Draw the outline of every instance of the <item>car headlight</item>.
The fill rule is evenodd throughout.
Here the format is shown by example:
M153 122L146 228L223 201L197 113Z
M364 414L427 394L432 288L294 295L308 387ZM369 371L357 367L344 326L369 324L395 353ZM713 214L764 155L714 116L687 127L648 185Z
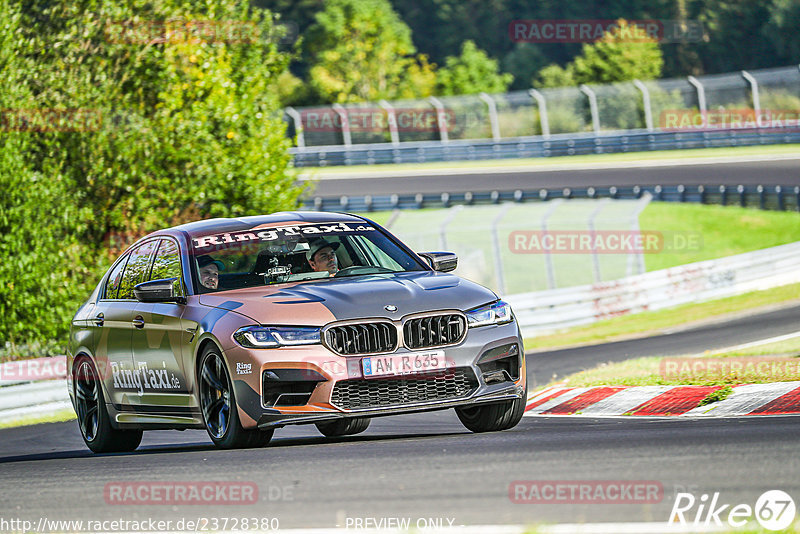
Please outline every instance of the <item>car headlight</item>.
M312 327L278 327L251 326L238 329L233 336L236 341L241 345L248 348L274 348L286 346L306 345L320 343L320 329Z
M513 319L512 311L510 305L502 300L470 310L465 313L467 317L469 327L477 327L489 325L496 325L510 323Z

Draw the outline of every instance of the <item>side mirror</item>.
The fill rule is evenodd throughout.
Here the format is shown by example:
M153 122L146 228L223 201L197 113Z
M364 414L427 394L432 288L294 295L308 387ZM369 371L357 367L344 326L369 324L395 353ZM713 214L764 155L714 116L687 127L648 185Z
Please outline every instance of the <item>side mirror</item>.
M134 287L134 296L138 301L147 303L164 302L175 302L181 304L185 304L186 300L184 297L176 294L175 289L176 282L179 278L172 278L148 281L138 284Z
M433 270L443 272L448 272L456 269L458 261L457 254L450 252L422 252L417 254L426 259Z

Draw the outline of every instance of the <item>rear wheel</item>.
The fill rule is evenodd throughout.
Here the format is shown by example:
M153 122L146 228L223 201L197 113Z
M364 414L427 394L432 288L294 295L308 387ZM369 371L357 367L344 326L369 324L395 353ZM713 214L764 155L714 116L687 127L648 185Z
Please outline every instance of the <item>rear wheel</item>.
M527 399L527 384L521 398L500 403L460 408L456 408L456 413L459 419L466 428L473 432L485 432L506 430L514 427L519 423L524 413Z
M232 385L225 363L217 348L210 344L204 350L201 356L198 379L200 398L200 405L208 434L212 441L217 447L225 449L260 447L266 445L272 437L273 430L266 431L245 429L241 426Z
M116 429L111 426L104 399L99 375L92 360L86 357L82 357L75 363L73 378L76 412L79 426L83 438L87 446L95 453L116 452L126 452L135 450L139 446L143 434L141 430L126 430Z
M335 437L358 434L366 430L370 423L370 418L347 418L328 423L317 423L316 426L321 433L327 437Z

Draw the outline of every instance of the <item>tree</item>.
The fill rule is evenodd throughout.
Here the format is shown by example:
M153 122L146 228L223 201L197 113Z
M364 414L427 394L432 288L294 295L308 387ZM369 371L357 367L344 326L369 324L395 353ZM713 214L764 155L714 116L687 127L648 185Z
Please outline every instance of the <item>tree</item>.
M64 335L72 312L89 293L116 250L133 239L155 229L205 217L238 216L296 208L301 190L296 183L275 83L290 59L276 47L271 14L234 0L208 0L201 9L177 0L140 1L136 6L105 0L93 3L91 9L68 0L0 1L0 62L5 84L0 96L4 131L0 139L0 184L7 193L0 203L0 257L7 258L0 274L0 341L29 342Z
M505 92L513 80L513 75L506 73L500 73L497 61L491 58L483 51L477 48L474 42L468 40L463 43L460 55L456 57L448 56L444 66L437 71L437 95L444 95L475 94L480 92L495 93Z
M580 55L564 68L554 65L544 68L533 83L540 87L562 87L566 85L591 84L606 84L637 79L648 80L660 78L663 66L663 57L657 41L651 38L637 28L621 18L617 23L617 27L605 32L597 42L584 44Z
M432 90L435 78L433 67L424 56L415 56L416 50L412 42L410 30L392 9L388 0L330 0L323 11L316 14L316 23L309 31L306 47L310 65L310 82L321 98L329 102L351 102L419 96L428 96Z

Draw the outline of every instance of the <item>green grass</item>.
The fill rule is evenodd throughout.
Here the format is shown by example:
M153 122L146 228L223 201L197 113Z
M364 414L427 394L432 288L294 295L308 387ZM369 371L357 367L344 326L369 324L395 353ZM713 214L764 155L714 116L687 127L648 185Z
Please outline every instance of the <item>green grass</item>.
M572 328L563 332L540 337L525 339L526 350L550 349L555 347L593 344L617 340L633 336L655 334L664 329L677 327L689 323L706 319L721 318L728 314L747 311L764 306L800 300L800 284L789 285L701 303L691 303L663 310L638 313L602 321L586 326Z
M474 169L494 167L542 166L647 161L670 159L692 159L773 155L788 155L797 154L800 149L800 145L793 145L777 145L742 147L733 147L662 151L604 154L515 159L417 163L323 167L304 167L298 169L301 174L312 175L345 175L358 172L391 172L446 169Z
M800 336L789 340L715 354L708 353L678 357L645 356L616 363L606 363L552 382L545 387L563 383L573 387L589 387L605 385L640 386L669 385L732 385L750 383L767 383L800 380ZM718 365L716 370L704 364L704 369L711 369L706 372L699 371L675 373L665 372L668 368L668 362L677 366L683 361L690 364L688 357L693 362L698 359L707 360ZM768 367L760 370L751 359L765 357L779 365L777 369ZM733 357L744 358L740 371L728 371L729 367L724 367L718 364L730 364ZM718 390L708 402L722 400L730 391Z
M54 413L42 416L31 416L5 422L0 422L0 429L27 426L45 423L70 421L76 419L76 413L70 408L68 408Z
M646 271L651 271L763 249L800 240L800 214L793 212L764 211L746 208L728 206L651 202L639 216L641 230L652 230L664 233L665 242L669 243L669 236L675 236L675 246L683 246L682 237L699 236L699 248L687 245L684 250L669 251L665 249L657 253L645 254Z

